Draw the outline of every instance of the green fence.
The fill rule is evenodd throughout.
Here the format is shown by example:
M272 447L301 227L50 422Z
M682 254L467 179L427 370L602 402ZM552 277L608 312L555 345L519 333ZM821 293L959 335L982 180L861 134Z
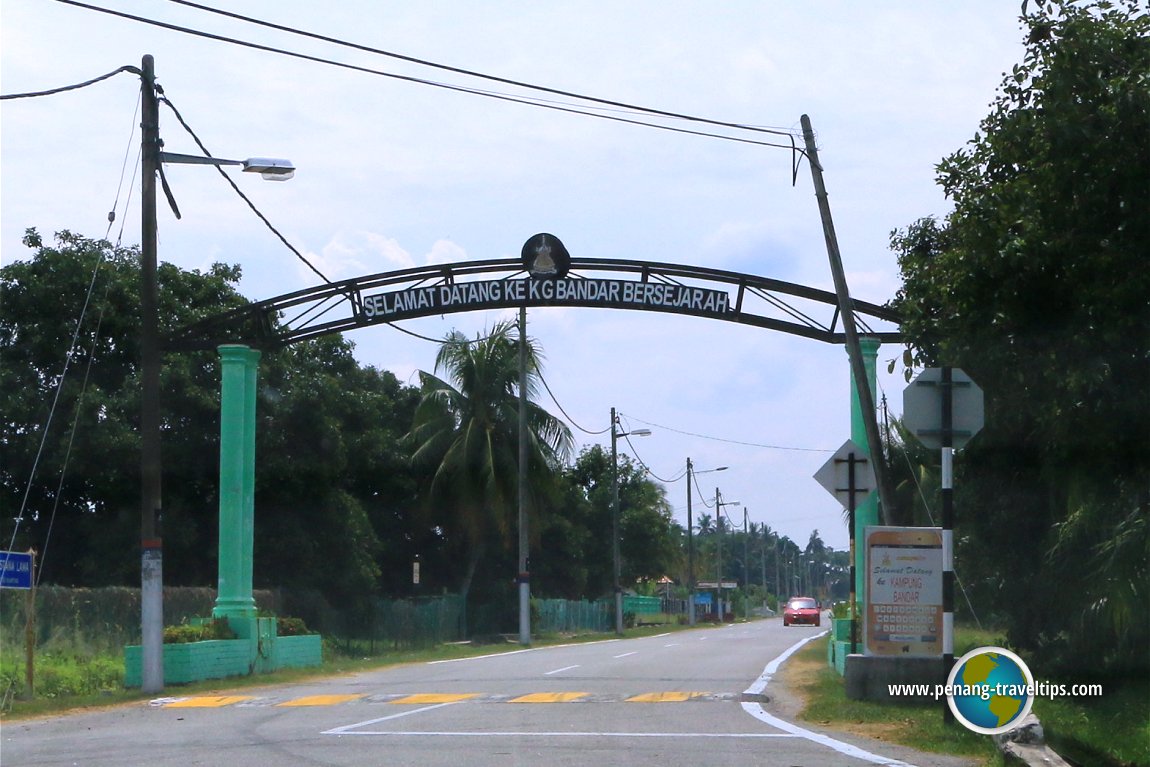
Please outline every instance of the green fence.
M623 612L637 615L652 614L666 612L661 598L653 596L623 595Z
M582 631L597 632L607 632L613 629L613 612L610 603L603 601L578 601L555 599L533 599L531 603L534 623L533 630L537 633L570 633Z
M348 653L367 654L518 633L518 608L514 602L464 605L458 594L404 600L366 599L355 605L333 605L315 590L272 589L253 592L258 609L266 614L303 619L309 630L322 634L330 648ZM41 650L64 650L81 654L120 653L124 646L140 644L140 601L138 588L123 587L77 588L46 586L36 589L36 643ZM532 599L532 630L536 634L610 632L614 626L614 600L589 600ZM168 587L163 590L164 625L176 625L211 615L217 593L213 588ZM24 646L26 591L0 589L0 645L7 650ZM660 612L659 598L624 596L625 612L640 615Z

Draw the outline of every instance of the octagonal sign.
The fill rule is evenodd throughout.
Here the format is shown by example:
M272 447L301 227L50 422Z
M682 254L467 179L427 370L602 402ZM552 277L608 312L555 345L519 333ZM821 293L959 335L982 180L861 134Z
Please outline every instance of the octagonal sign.
M903 391L903 424L928 448L941 449L943 445L942 434L942 368L930 368L923 370ZM984 421L984 403L982 389L961 369L951 368L952 448L961 448L982 428Z

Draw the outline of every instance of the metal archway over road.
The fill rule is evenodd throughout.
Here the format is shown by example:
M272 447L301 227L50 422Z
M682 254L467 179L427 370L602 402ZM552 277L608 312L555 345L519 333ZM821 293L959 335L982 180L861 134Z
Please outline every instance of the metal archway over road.
M257 348L272 349L327 334L419 317L485 309L557 306L623 309L675 313L746 324L835 344L845 343L836 293L755 275L693 266L619 259L580 258L564 260L562 271L542 274L515 258L423 266L333 282L249 304L179 329L166 338L165 348L172 351L212 349L223 343L246 344ZM885 307L852 298L853 312L861 333L885 342L900 341L897 313Z

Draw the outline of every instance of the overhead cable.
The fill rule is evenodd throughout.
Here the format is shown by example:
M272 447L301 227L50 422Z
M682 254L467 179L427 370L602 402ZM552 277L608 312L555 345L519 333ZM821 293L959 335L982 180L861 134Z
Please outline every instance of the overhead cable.
M216 169L238 195L265 225L291 252L313 272L330 285L331 281L297 249L284 236L266 217L243 192L230 176L217 164ZM174 105L167 96L163 95L160 100L170 108L180 123L194 140L207 157L211 158L212 156L203 143L187 123Z
M104 75L79 83L43 91L0 95L0 100L5 100L38 97L53 95L86 87L110 78L123 72L129 72L140 76L141 70L136 66L126 65Z
M795 157L805 156L805 151L797 146L793 136L785 133L752 128L748 126L739 129L778 133L790 138L787 144L682 128L602 114L532 99L528 97L520 97L474 88L449 84L351 64L253 42L202 31L97 6L75 0L55 0L61 3L114 16L173 31L248 48L364 73L456 92L480 96L530 106L666 131L754 145L790 150Z
M657 116L792 138L792 132L706 118L620 102L492 75L417 58L303 30L212 7L189 0L168 0L174 3L253 24L341 46L458 74L522 88Z
M628 416L639 422L684 435L726 443L767 449L808 452L834 453L832 449L811 448L803 447L774 445L750 442L716 437L677 429L641 419L632 415Z

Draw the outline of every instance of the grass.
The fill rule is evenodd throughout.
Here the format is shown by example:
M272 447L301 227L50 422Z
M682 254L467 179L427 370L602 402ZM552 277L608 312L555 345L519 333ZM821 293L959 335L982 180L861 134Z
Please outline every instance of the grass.
M783 666L783 681L804 699L803 720L931 752L978 758L982 767L998 767L1005 764L990 738L943 721L944 702L889 704L847 700L842 678L826 664L826 641L817 641L801 651ZM1103 695L1097 698L1037 697L1032 711L1042 723L1049 745L1071 763L1101 767L1150 767L1150 681L1144 678L1103 681ZM956 628L956 658L976 647L992 645L1004 646L1004 641L994 633ZM1039 681L1059 681L1042 678L1038 673Z
M804 706L799 718L807 722L910 747L923 751L971 757L984 767L1000 767L1005 764L989 738L969 731L957 724L949 725L943 721L943 702L922 704L904 703L892 705L846 699L843 679L827 663L827 640L812 642L783 665L783 683L802 698Z
M1043 724L1049 744L1064 757L1084 765L1098 765L1102 767L1150 767L1150 678L1135 679L1113 679L1102 682L1102 695L1095 698L1038 698L1032 710Z

